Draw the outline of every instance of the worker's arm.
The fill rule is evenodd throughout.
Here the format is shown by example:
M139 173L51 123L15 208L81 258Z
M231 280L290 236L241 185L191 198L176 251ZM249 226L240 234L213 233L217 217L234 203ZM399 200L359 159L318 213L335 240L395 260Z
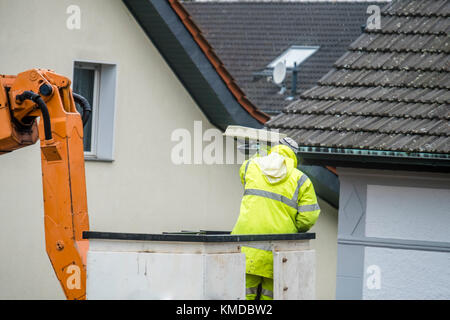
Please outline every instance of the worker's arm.
M241 184L244 185L244 176L248 162L251 160L249 159L250 160L245 160L243 164L241 166L239 172L240 176Z
M298 212L296 218L296 226L299 232L305 232L309 230L313 226L317 220L320 213L320 209L314 189L313 185L309 177L305 183L304 183L300 189L298 201Z
M249 159L244 161L244 162L241 166L239 171L241 182L241 183L245 188L245 183L244 179L246 172L248 168L248 166L252 159L256 158L261 156L259 152L256 152L256 153L249 158Z

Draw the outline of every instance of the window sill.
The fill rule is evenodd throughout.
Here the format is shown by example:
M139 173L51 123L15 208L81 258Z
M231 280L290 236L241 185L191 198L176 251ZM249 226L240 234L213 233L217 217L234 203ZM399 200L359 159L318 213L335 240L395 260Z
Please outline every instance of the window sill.
M114 160L115 159L109 158L104 158L96 156L97 155L87 154L85 152L84 156L84 160L86 161L90 161L107 162L113 162Z

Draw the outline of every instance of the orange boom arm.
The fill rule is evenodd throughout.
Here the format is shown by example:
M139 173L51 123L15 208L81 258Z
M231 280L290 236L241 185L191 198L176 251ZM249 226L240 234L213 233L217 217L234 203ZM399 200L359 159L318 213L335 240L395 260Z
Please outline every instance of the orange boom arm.
M68 299L86 299L86 256L88 248L88 242L82 238L82 232L89 230L87 206L83 142L83 121L76 109L74 97L83 98L72 93L70 80L49 70L33 69L14 76L0 75L0 154L12 151L33 144L40 138L44 210L44 217L46 250L57 276ZM83 119L91 109L87 108L83 115ZM37 117L42 118L37 125Z

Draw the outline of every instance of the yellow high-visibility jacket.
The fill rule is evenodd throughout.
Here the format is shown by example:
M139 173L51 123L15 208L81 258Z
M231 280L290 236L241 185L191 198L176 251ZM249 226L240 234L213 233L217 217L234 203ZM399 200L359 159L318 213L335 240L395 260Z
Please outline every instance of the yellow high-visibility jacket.
M271 149L269 155L264 157L254 157L244 162L240 169L241 181L244 187L244 195L241 203L240 214L231 234L270 234L306 232L314 225L319 215L320 211L313 185L308 177L297 168L297 159L295 154L288 146L278 145ZM246 256L246 273L262 276L268 278L273 278L273 256L271 251L248 247L243 247L242 251Z

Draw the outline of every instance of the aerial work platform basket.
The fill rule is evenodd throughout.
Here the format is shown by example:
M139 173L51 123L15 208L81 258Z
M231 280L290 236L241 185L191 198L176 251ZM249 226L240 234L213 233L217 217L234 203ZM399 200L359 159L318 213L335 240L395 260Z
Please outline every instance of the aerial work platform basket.
M87 299L138 299L237 300L245 300L245 257L240 248L244 246L273 251L274 259L274 299L315 299L315 253L309 242L316 237L314 233L245 235L230 235L229 232L213 231L188 232L153 234L115 233L89 231L84 233L84 238L89 239L90 244L87 260Z

